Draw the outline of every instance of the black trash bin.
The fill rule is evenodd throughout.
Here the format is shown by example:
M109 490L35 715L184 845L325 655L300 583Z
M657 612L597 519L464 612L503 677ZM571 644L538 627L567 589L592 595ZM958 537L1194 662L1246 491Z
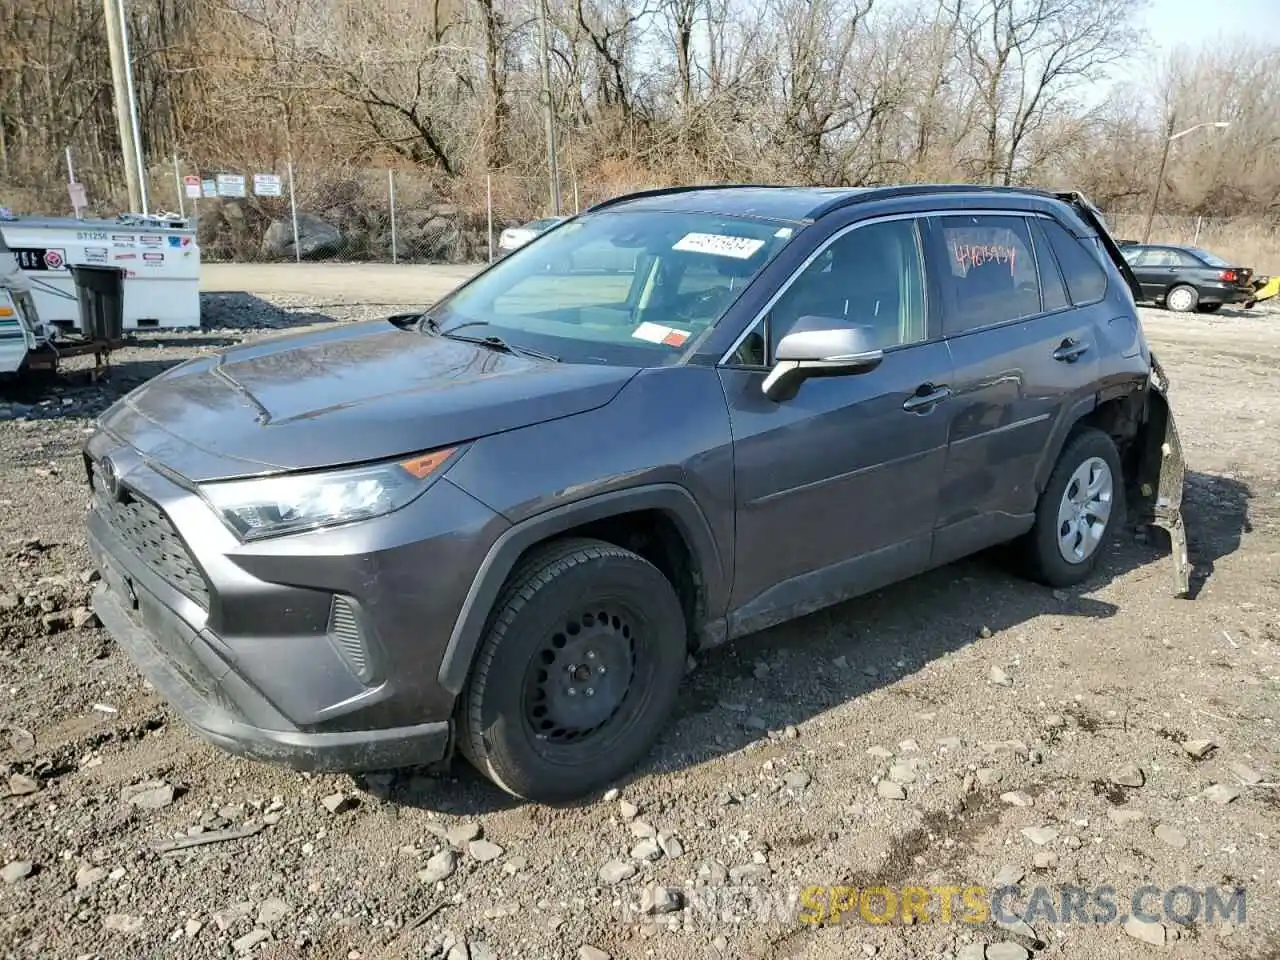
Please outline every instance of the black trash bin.
M115 267L83 265L69 265L76 288L79 307L81 333L87 339L112 343L123 339L123 290L125 270Z

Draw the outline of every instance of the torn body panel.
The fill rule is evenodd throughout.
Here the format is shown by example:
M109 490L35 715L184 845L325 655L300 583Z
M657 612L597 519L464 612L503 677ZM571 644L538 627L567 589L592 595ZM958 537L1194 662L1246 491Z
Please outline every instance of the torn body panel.
M1170 535L1176 592L1180 597L1190 594L1190 567L1182 515L1182 503L1185 474L1185 461L1176 426L1167 398L1168 380L1153 353L1151 357L1152 370L1144 418L1137 437L1137 468L1134 486L1133 503L1140 522L1162 528Z

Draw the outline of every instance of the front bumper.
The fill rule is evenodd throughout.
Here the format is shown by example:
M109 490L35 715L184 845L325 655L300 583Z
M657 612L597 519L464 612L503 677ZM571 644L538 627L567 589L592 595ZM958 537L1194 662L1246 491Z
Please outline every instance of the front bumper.
M118 488L100 479L87 518L88 546L102 578L93 606L105 626L166 700L173 704L202 737L233 753L307 770L355 771L434 763L448 755L455 694L439 684L440 663L474 576L489 547L510 524L442 477L413 503L387 516L341 527L248 543L237 540L201 496L147 462L131 448L101 431L86 446L86 467L101 479L105 457L114 465Z

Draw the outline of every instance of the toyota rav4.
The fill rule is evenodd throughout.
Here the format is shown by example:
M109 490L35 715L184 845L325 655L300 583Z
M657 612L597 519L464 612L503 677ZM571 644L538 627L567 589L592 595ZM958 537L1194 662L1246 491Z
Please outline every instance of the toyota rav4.
M999 543L1013 542L1026 575L1059 588L1087 579L1127 513L1171 532L1176 589L1186 591L1188 571L1179 513L1184 470L1161 374L1138 321L1135 280L1096 211L1079 195L957 185L862 189L715 187L660 190L616 198L554 227L465 283L427 311L246 344L180 364L119 400L86 443L89 543L102 577L93 606L110 632L200 734L229 751L302 769L354 771L440 763L456 749L510 794L548 803L583 796L629 772L653 744L673 710L689 653L851 598Z

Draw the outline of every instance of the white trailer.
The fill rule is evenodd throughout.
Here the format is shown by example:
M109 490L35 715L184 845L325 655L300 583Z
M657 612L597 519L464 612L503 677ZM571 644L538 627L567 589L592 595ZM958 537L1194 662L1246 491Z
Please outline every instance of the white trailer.
M41 320L69 332L81 330L75 284L68 268L73 265L111 266L125 270L123 319L125 332L141 329L198 328L200 324L199 282L200 252L194 231L184 221L126 215L114 220L21 217L0 221L0 233L31 284L31 297Z

